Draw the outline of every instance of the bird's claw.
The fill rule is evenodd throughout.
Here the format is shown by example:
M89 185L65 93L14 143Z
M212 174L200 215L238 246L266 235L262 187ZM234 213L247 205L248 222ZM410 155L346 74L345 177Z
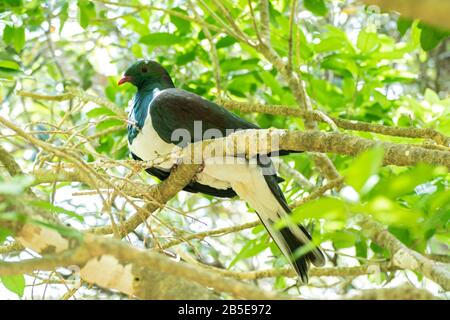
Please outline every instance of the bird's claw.
M205 163L203 161L202 163L199 167L197 171L197 173L199 173L203 172L203 171L205 167Z

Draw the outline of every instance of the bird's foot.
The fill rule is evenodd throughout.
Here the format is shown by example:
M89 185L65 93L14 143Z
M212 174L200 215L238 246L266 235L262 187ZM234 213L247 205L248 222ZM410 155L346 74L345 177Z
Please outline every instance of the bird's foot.
M197 173L199 173L203 172L203 171L205 167L205 163L203 161L202 163L199 167L197 171Z
M202 164L198 167L197 171L192 180L192 181L196 182L194 181L198 181L199 177L198 175L203 172L203 171L205 167L205 165L203 161Z

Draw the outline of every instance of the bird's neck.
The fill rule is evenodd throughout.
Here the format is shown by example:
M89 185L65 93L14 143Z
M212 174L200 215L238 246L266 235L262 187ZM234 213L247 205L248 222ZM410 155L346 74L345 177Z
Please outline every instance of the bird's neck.
M148 107L149 104L158 93L163 90L170 88L174 88L173 83L169 77L168 79L161 79L158 81L150 81L146 83L139 87L136 93L134 101L135 103L134 108Z
M170 88L174 88L174 85L170 77L164 78L164 77L156 81L149 81L145 83L139 87L134 99L134 108L142 109L142 107L147 108L150 103L157 94L162 90Z
M164 74L159 76L157 80L153 79L155 78L150 78L143 81L138 88L138 93L140 93L144 95L152 94L155 90L156 89L160 91L166 89L175 87L172 80L168 74Z
M148 103L157 95L159 91L166 89L165 87L161 86L158 84L151 84L153 85L149 85L139 88L137 92L136 93L136 100L141 102L141 104L144 100Z
M143 128L144 124L149 112L149 108L150 104L156 95L162 90L175 87L169 77L169 81L165 81L149 82L139 88L135 95L133 99L132 105L132 109L129 115L130 123L128 127L128 137L130 144L138 133Z

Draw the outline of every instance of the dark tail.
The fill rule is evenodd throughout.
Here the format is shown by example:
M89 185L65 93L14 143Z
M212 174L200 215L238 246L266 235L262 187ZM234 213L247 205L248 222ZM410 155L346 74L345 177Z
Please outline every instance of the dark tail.
M305 245L309 244L312 240L311 236L305 228L301 225L296 225L292 223L280 230L275 230L275 226L273 226L272 221L265 219L260 215L261 220L279 248L287 257L304 284L308 282L308 271L310 263L318 267L325 265L325 257L322 251L318 247L314 247L304 255L298 257L294 256L297 250ZM277 213L281 219L289 215L291 211L283 194L276 181L276 175L266 175L264 177L268 186L275 198L281 206L283 210Z
M321 250L317 246L310 251L303 255L298 257L293 256L289 257L294 268L297 273L301 279L303 283L307 284L308 280L308 271L310 263L311 263L317 267L322 267L325 263L325 259L324 255ZM294 255L297 250L301 248L306 244L297 237L288 227L284 227L280 232L286 244L289 248L289 251ZM311 241L312 241L311 237L307 230L301 225L298 226L301 232Z

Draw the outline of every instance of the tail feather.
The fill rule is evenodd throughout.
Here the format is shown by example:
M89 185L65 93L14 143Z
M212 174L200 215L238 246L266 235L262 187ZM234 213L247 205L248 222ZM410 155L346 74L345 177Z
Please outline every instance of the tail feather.
M301 225L294 225L290 227L285 227L279 230L272 221L266 218L266 215L258 212L258 214L266 229L280 250L286 257L298 275L302 283L308 283L308 273L310 262L316 266L323 266L325 263L325 258L321 250L317 247L315 247L304 255L298 256L295 255L296 251L306 245L311 241L311 237L305 228ZM301 238L297 236L299 231L304 235ZM298 229L295 233L290 230L294 228ZM309 239L306 241L300 239L305 238L305 237Z
M249 175L242 181L236 181L232 182L232 187L240 197L249 203L256 211L261 221L272 238L283 254L285 255L303 283L308 283L308 271L310 262L316 266L323 266L325 263L325 258L321 250L317 247L312 247L310 251L298 258L294 255L298 249L308 244L312 241L311 237L307 230L302 226L294 223L288 223L283 229L278 229L274 224L280 219L289 217L290 210L288 205L281 190L279 189L275 175L263 175L261 168L255 167L247 168Z
M273 222L264 218L264 215L258 214L266 229L277 246L287 259L294 269L299 277L302 283L308 283L308 277L309 261L305 256L301 256L297 258L294 257L294 252L304 244L299 245L299 241L289 229L285 228L278 230L273 223Z
M312 263L317 266L321 266L325 264L325 259L323 254L319 248L313 247L305 255L298 257L294 256L297 250L311 242L311 237L307 231L303 226L293 223L289 223L281 230L274 224L281 219L290 220L285 218L289 217L290 209L282 192L278 185L279 180L274 172L271 161L265 156L259 156L257 165L251 164L246 160L242 158L235 158L236 162L230 165L221 163L219 171L218 166L212 166L210 162L205 167L204 172L219 180L228 181L233 189L240 198L244 200L257 212L260 219L270 235L283 254L286 256L303 283L307 283L308 279L308 272L309 264Z
M286 244L289 248L289 251L292 252L292 261L300 272L304 269L304 265L306 264L306 272L310 263L318 267L325 265L325 258L321 250L317 247L312 248L312 250L308 252L304 255L297 257L295 255L296 251L303 247L305 245L312 241L311 237L306 229L301 225L296 226L302 233L310 239L306 242L304 242L290 230L292 229L286 227L280 230L281 233Z
M280 230L286 244L289 248L290 252L295 253L298 249L311 242L312 242L312 237L304 227L300 224L288 223L288 226ZM289 205L288 205L283 193L276 182L276 175L265 174L264 178L273 196L274 200L276 200L281 207L277 212L281 219L288 217L291 212ZM320 267L324 265L326 261L323 252L317 247L313 247L310 251L305 254L305 257L302 256L297 258L293 257L294 264L298 265L298 270L303 270L306 263L306 273L310 262L315 266ZM264 163L271 165L271 162L261 156L260 158L259 165L263 167L268 166L263 164ZM279 247L282 244L278 244Z
M307 253L307 257L315 267L321 267L325 265L326 261L325 257L322 251L317 247L316 246L313 250ZM312 241L312 239L310 235L306 229L303 225L298 225L298 226L306 236L308 236L310 241ZM297 244L300 245L302 244Z

